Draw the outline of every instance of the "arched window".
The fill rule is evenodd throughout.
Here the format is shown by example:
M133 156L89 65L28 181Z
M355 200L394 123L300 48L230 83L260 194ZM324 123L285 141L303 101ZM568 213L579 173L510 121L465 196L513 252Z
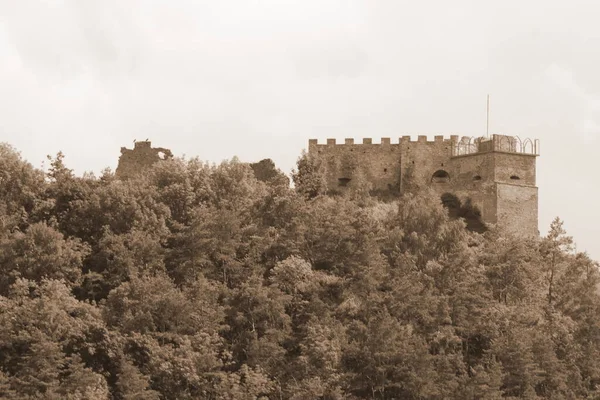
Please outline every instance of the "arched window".
M433 175L431 181L434 183L445 183L450 181L450 177L448 173L444 170L437 170Z

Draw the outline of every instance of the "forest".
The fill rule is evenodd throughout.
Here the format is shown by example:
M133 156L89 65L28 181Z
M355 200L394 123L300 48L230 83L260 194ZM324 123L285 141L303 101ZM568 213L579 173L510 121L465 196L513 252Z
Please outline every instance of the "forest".
M585 253L577 252L559 217L537 238L523 239L493 227L482 229L472 223L474 213L462 204L449 210L435 194L422 187L391 200L370 196L367 182L343 194L327 194L317 165L304 153L290 179L270 162L251 165L235 158L216 164L181 157L160 162L134 179L119 181L111 170L78 176L66 165L63 153L48 157L47 169L34 168L9 144L0 144L0 399L132 400L185 399L267 400L410 399L600 399L600 266Z

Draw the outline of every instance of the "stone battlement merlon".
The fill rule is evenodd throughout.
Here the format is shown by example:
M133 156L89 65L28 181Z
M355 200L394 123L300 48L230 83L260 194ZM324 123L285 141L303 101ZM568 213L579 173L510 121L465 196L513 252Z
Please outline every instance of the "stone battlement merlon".
M134 147L135 149L144 148L151 148L151 141L147 140L145 141L137 141L134 143Z
M416 140L413 140L411 135L405 135L400 137L399 137L397 141L392 141L392 139L388 137L383 137L380 139L380 143L374 143L373 138L362 138L360 144L353 138L345 138L343 143L338 143L336 138L328 138L325 143L319 143L319 139L309 139L309 146L333 146L356 145L398 145L402 143L425 143L429 144L454 142L456 143L461 140L459 135L451 135L448 139L442 135L435 135L433 140L428 140L428 135L418 135ZM462 140L467 140L471 138L463 135Z

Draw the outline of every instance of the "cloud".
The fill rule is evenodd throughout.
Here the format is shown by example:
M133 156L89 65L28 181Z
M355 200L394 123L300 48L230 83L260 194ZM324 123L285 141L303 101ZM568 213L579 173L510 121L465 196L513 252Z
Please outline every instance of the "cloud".
M579 125L580 129L579 133L586 142L591 142L596 140L600 135L600 94L589 94L583 87L578 84L572 72L555 64L551 64L546 70L546 75L550 80L554 84L577 100L580 104L580 115L581 117Z
M582 97L585 95L582 89L576 82L571 71L569 71L555 64L551 64L546 70L546 75L558 86L562 89L570 92L577 95L578 97Z

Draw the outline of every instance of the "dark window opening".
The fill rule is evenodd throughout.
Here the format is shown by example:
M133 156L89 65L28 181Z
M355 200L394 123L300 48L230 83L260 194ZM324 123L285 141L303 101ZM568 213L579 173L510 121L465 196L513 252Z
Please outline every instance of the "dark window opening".
M352 180L349 178L339 178L338 181L338 185L344 187L348 185L348 183Z
M387 173L387 168L384 168L383 172L384 170L384 173Z
M432 182L437 183L442 183L449 182L450 178L449 174L444 170L438 170L433 174L432 178Z
M482 180L482 177L479 175L477 175L473 177L473 179L474 181L478 181Z
M520 177L515 175L513 175L509 178L512 180L520 180Z

